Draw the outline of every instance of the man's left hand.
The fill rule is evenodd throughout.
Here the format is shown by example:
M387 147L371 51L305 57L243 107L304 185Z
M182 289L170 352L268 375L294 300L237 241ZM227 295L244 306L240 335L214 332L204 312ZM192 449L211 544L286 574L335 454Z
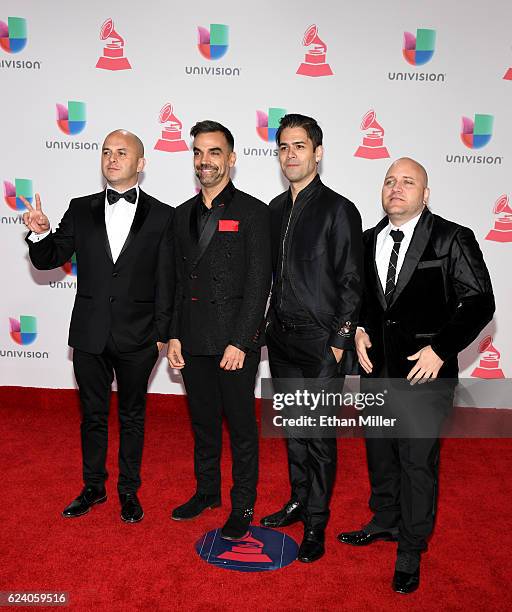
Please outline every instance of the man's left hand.
M429 344L413 355L407 357L408 360L412 361L417 360L417 362L410 371L407 377L407 380L412 381L412 384L424 382L428 379L435 379L444 362L435 352Z
M225 370L235 370L243 368L244 361L245 357L245 352L232 345L228 345L225 350L222 359L220 363L220 367Z

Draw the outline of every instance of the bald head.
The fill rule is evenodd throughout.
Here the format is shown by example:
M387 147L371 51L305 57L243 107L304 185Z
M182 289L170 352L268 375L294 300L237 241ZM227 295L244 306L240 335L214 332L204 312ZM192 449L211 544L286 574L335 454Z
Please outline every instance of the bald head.
M139 137L133 133L123 129L117 129L108 134L105 139L105 143L110 137L120 136L125 138L129 141L136 147L137 153L140 158L144 158L144 147L143 143Z
M387 176L393 173L394 168L398 165L404 163L415 167L421 178L423 183L424 188L428 187L428 175L423 165L411 158L407 157L403 157L394 161L389 168L386 175Z

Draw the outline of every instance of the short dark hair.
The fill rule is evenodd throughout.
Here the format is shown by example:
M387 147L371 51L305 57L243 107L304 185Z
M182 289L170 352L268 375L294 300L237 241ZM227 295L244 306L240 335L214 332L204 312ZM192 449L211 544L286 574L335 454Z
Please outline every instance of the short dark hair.
M223 133L227 141L229 147L232 152L234 148L234 138L230 130L223 125L218 122L210 120L204 120L198 122L191 128L190 132L190 136L194 138L199 134L206 133L219 132Z
M280 137L283 130L287 128L302 127L306 132L313 144L313 149L315 149L322 144L323 138L323 134L322 130L315 119L301 114L286 114L281 118L279 127L276 134L276 141L279 146L280 142Z

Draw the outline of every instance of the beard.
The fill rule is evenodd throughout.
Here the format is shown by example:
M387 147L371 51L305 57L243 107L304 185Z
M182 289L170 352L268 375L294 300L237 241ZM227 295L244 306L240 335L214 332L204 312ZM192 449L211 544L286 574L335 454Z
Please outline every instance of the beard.
M199 167L194 171L200 183L204 186L208 186L215 185L222 177L219 169L217 166L209 165ZM209 170L209 172L205 173L202 171Z

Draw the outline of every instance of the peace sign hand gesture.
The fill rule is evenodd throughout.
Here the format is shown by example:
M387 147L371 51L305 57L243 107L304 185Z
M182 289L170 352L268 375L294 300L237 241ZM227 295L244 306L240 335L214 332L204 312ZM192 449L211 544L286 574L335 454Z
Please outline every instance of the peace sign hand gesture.
M39 194L35 193L35 210L25 197L20 196L20 198L28 210L28 211L23 214L23 221L27 228L36 234L40 234L44 233L50 229L50 224L48 218L43 212L41 206L41 202Z

